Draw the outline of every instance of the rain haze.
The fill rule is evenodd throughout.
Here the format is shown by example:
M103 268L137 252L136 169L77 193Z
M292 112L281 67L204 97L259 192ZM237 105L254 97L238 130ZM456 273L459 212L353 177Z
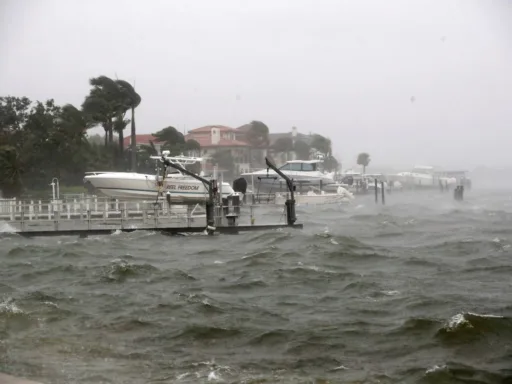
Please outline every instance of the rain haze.
M510 295L512 263L512 0L44 0L0 0L0 384L14 375L35 384L150 383L325 383L512 384L512 308Z
M295 125L300 133L314 132L327 136L332 140L334 152L345 168L354 166L357 154L362 151L370 153L374 167L390 166L410 168L417 163L470 169L479 165L512 166L511 138L512 94L512 5L511 1L429 0L348 1L302 0L243 1L238 0L152 1L23 1L3 0L1 4L0 42L3 53L0 58L0 88L3 95L26 96L33 100L55 99L57 103L81 104L89 89L88 79L100 75L123 78L135 84L143 100L138 110L137 133L151 133L170 125L184 131L210 124L220 124L237 127L253 120L261 120L274 132L288 132Z

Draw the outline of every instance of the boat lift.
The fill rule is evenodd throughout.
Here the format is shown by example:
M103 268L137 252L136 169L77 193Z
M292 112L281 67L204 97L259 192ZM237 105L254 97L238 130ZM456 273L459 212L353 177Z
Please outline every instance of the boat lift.
M268 172L269 168L275 172L285 180L290 193L290 198L285 201L286 211L287 225L293 226L297 219L295 212L295 201L294 194L296 187L294 184L293 180L286 175L280 170L265 156L265 161L267 165L267 178L268 176Z
M168 157L169 151L164 151L160 159L166 167L171 167L177 170L202 182L208 191L208 199L206 202L206 215L207 227L206 229L209 234L213 235L215 229L214 210L215 204L218 199L218 191L217 180L213 179L209 180L186 169L178 162L174 162ZM266 157L265 160L267 167L267 175L269 169L271 169L284 179L289 190L290 194L290 198L285 201L286 211L286 220L288 226L293 226L297 220L295 210L295 202L294 193L296 188L292 179L290 178L281 171ZM219 203L222 205L222 198Z
M213 235L216 228L215 227L214 213L215 199L216 199L218 190L217 181L214 179L209 180L190 171L185 168L179 161L175 162L171 161L180 158L171 158L167 155L171 152L167 151L163 151L162 156L159 158L166 167L171 167L181 172L202 182L205 186L208 192L208 199L206 202L206 216L207 226L206 230L209 235ZM194 158L190 164L203 160L199 158ZM171 192L167 192L168 194Z

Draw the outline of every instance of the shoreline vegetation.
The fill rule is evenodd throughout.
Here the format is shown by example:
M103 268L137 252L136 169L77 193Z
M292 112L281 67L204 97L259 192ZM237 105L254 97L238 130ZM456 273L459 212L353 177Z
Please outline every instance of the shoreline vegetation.
M77 107L71 104L57 105L53 99L42 101L33 101L26 97L0 96L0 193L4 198L19 197L25 194L38 195L43 191L51 191L50 183L54 177L59 179L61 194L68 189L76 191L79 185L83 187L83 178L86 171L126 171L154 173L154 164L150 156L158 154L153 144L136 147L136 135L135 112L143 100L131 84L123 80L114 80L104 75L89 79L90 89L81 106ZM332 154L331 140L318 134L313 134L310 146L301 141L295 143L279 139L270 147L269 129L263 122L254 120L250 124L250 129L247 135L247 142L252 148L269 150L273 153L284 151L294 151L304 157L314 150L324 156L326 169L338 170L339 164ZM201 150L199 143L194 140L186 141L184 135L171 125L152 134L163 144L161 149L170 150L172 155L186 154L192 151L197 152ZM236 177L237 169L229 151L220 150L213 155L211 161L227 171L228 175ZM105 135L88 135L88 129L103 127ZM131 145L125 148L125 130L130 131Z

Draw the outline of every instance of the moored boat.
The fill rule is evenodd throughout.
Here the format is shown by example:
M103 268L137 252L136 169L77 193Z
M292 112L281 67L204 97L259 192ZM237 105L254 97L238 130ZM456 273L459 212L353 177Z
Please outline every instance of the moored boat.
M208 192L206 187L202 182L175 169L169 169L165 176L127 172L87 172L84 178L84 182L87 189L94 193L121 200L149 200L165 196L169 191L171 203L200 203L208 200ZM173 157L165 156L169 161L183 167L203 160L201 158L197 158L182 156ZM224 199L234 192L232 187L226 182L222 182L219 189Z

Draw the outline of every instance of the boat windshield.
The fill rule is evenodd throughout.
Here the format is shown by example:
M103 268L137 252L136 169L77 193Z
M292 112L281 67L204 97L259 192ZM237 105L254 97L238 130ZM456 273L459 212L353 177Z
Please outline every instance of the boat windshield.
M317 164L315 163L302 163L296 162L298 163L293 162L295 163L287 163L279 168L280 170L289 171L290 171L313 172L317 170Z
M424 174L428 174L428 175L432 174L433 171L432 168L422 167L415 167L414 169L413 167L412 173Z

